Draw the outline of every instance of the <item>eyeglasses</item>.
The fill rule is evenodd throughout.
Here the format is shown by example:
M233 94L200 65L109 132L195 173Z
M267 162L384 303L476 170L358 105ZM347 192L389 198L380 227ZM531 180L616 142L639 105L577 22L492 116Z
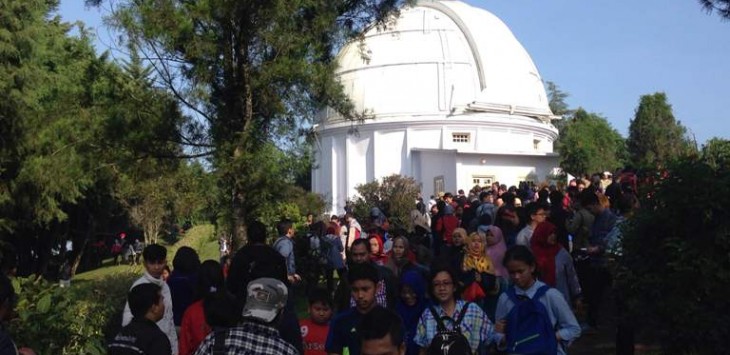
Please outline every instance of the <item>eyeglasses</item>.
M453 285L453 282L451 281L445 281L443 282L433 282L433 286L434 288L443 287L449 287Z

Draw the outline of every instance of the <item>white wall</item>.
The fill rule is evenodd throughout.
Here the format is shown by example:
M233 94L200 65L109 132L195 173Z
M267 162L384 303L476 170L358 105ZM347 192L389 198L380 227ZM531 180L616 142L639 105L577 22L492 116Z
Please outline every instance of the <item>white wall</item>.
M499 155L488 155L470 154L470 155L457 155L457 163L459 167L457 178L460 189L467 190L474 186L471 183L472 176L479 175L494 176L496 180L509 186L516 185L521 181L528 179L537 182L545 181L546 177L558 163L559 158L551 156L521 156ZM481 163L483 158L486 163Z

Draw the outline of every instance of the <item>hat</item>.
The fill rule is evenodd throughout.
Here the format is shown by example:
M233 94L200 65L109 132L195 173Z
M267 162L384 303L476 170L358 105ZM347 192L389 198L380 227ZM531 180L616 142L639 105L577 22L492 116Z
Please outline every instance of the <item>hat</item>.
M272 322L285 306L287 301L288 291L284 283L276 279L270 278L259 278L250 282L247 287L247 300L242 313L242 317L251 317L260 319L268 323Z

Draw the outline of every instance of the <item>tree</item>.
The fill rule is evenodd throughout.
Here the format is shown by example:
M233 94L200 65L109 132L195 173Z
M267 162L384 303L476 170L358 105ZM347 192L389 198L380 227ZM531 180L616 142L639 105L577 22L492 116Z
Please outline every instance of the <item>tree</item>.
M410 213L415 207L415 202L420 190L419 184L411 177L394 174L372 182L356 186L356 190L359 194L354 197L353 206L354 213L357 219L363 222L369 220L370 216L370 210L375 207L379 208L389 219L391 226L407 229L410 219Z
M560 167L566 172L575 176L605 171L611 171L623 165L625 154L624 138L609 124L605 118L597 114L587 112L580 107L572 117L567 119L556 143L556 147L560 154L561 160Z
M664 166L672 159L686 154L691 151L691 145L685 135L687 130L674 117L671 106L667 101L667 96L663 93L659 92L654 94L642 96L634 118L630 123L627 144L631 162L634 166L655 168L660 166Z
M699 1L703 7L708 13L717 12L722 18L726 20L730 19L730 0L699 0Z
M560 119L552 120L552 124L560 131L565 125L565 120L568 116L573 114L575 110L571 110L565 100L569 95L568 93L561 90L558 85L551 81L547 81L546 84L547 93L549 100L549 106L553 114L562 118Z
M702 156L709 165L715 168L730 164L730 141L726 139L716 138L716 137L709 140L702 148Z
M245 241L246 222L254 216L264 189L280 177L267 174L272 171L260 154L267 143L276 142L295 145L301 142L300 129L309 126L319 110L328 105L347 119L356 120L361 118L344 94L334 74L334 56L338 47L373 23L381 26L391 19L401 0L305 0L299 1L271 0L131 1L116 1L112 22L155 68L156 78L205 123L210 149L199 154L209 154L231 206L231 227L237 246ZM87 4L99 5L103 0L87 0Z

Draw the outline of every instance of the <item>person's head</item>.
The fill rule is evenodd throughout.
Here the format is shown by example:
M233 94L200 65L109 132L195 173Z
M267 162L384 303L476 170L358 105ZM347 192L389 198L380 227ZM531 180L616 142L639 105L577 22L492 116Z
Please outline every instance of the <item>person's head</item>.
M178 249L173 260L173 270L185 274L192 274L196 272L200 266L200 259L197 252L190 247L184 246Z
M314 218L314 214L310 212L308 212L306 216L306 222L309 224L313 223Z
M622 194L618 200L616 204L618 211L621 216L627 217L632 215L635 209L639 208L639 202L636 196L632 194Z
M352 265L347 275L348 281L350 286L352 298L354 299L357 310L361 313L368 313L376 304L376 290L379 279L377 270L374 265L367 263L366 263Z
M352 261L352 263L357 264L365 263L369 260L370 252L370 242L366 239L362 238L354 241L352 245L350 250L350 254Z
M331 223L339 224L340 222L340 220L338 216L336 215L331 215L330 220Z
M242 312L242 317L258 321L269 324L275 321L286 305L288 296L288 290L286 286L282 281L271 278L259 278L250 282L247 287L247 300Z
M605 208L601 204L598 196L594 193L588 190L584 190L586 191L580 193L579 197L581 205L593 214L597 215L601 213Z
M368 239L369 244L369 248L371 255L378 255L382 254L384 249L384 245L380 236L376 235L371 235Z
M409 246L409 242L404 236L399 236L393 239L393 246L392 248L393 254L397 259L401 259L406 257Z
M7 320L13 317L12 316L14 305L15 305L16 297L15 291L11 281L6 275L0 275L0 322Z
M165 264L163 268L162 274L161 277L163 281L167 281L171 273L171 272L170 268L168 264Z
M520 245L516 245L507 250L503 260L503 264L506 268L509 274L510 279L514 285L522 289L527 289L534 283L535 279L536 261L534 256L526 246Z
M432 300L440 304L445 304L455 300L457 297L456 272L448 266L444 265L438 265L431 272L429 283L429 290Z
M530 217L530 221L534 226L545 221L547 216L548 209L543 204L539 203L531 203L526 207L528 213Z
M326 235L327 231L327 224L323 221L316 221L318 222L311 223L309 227L309 230L312 235L321 236L319 237Z
M585 182L581 179L577 179L575 183L575 185L580 193L581 192L586 188L586 186Z
M197 282L195 292L195 300L200 299L211 293L217 292L218 290L223 288L224 282L224 278L221 265L216 260L206 260L200 266L197 278Z
M451 204L453 200L453 194L452 194L449 192L448 192L444 194L443 199L447 204Z
M405 331L401 317L391 310L384 308L376 308L363 317L357 327L357 333L359 334L361 342L361 349L360 353L363 355L405 355L406 347L404 339Z
M321 288L315 288L310 294L308 298L309 312L310 319L317 324L327 324L332 316L333 311L332 302L328 290Z
M354 218L353 214L351 212L347 212L344 216L344 221L349 224Z
M476 253L485 254L486 240L486 236L476 232L474 232L469 235L468 240L468 248L470 253Z
M267 232L267 228L262 222L258 221L253 221L247 225L247 237L249 243L256 243L258 244L266 242Z
M555 207L562 207L564 196L562 192L558 190L553 190L555 191L551 191L549 197L551 205Z
M552 246L557 244L557 227L550 222L545 222L538 224L534 230L531 238L531 242L539 245L548 246Z
M152 283L143 283L132 288L129 292L127 298L129 308L133 317L139 319L146 318L154 322L157 322L163 318L165 310L164 300L161 291L161 287Z
M287 220L281 220L277 225L277 229L278 235L290 237L294 235L293 223L291 221Z
M412 307L425 300L426 282L419 271L415 270L409 270L402 273L400 285L400 298L403 304L409 307Z
M453 245L458 247L464 245L467 234L466 230L462 228L457 228L453 230L452 235L452 243Z
M156 278L160 278L167 263L166 256L168 251L163 246L156 244L152 244L145 247L142 254L144 259L144 266L146 270L152 277Z

